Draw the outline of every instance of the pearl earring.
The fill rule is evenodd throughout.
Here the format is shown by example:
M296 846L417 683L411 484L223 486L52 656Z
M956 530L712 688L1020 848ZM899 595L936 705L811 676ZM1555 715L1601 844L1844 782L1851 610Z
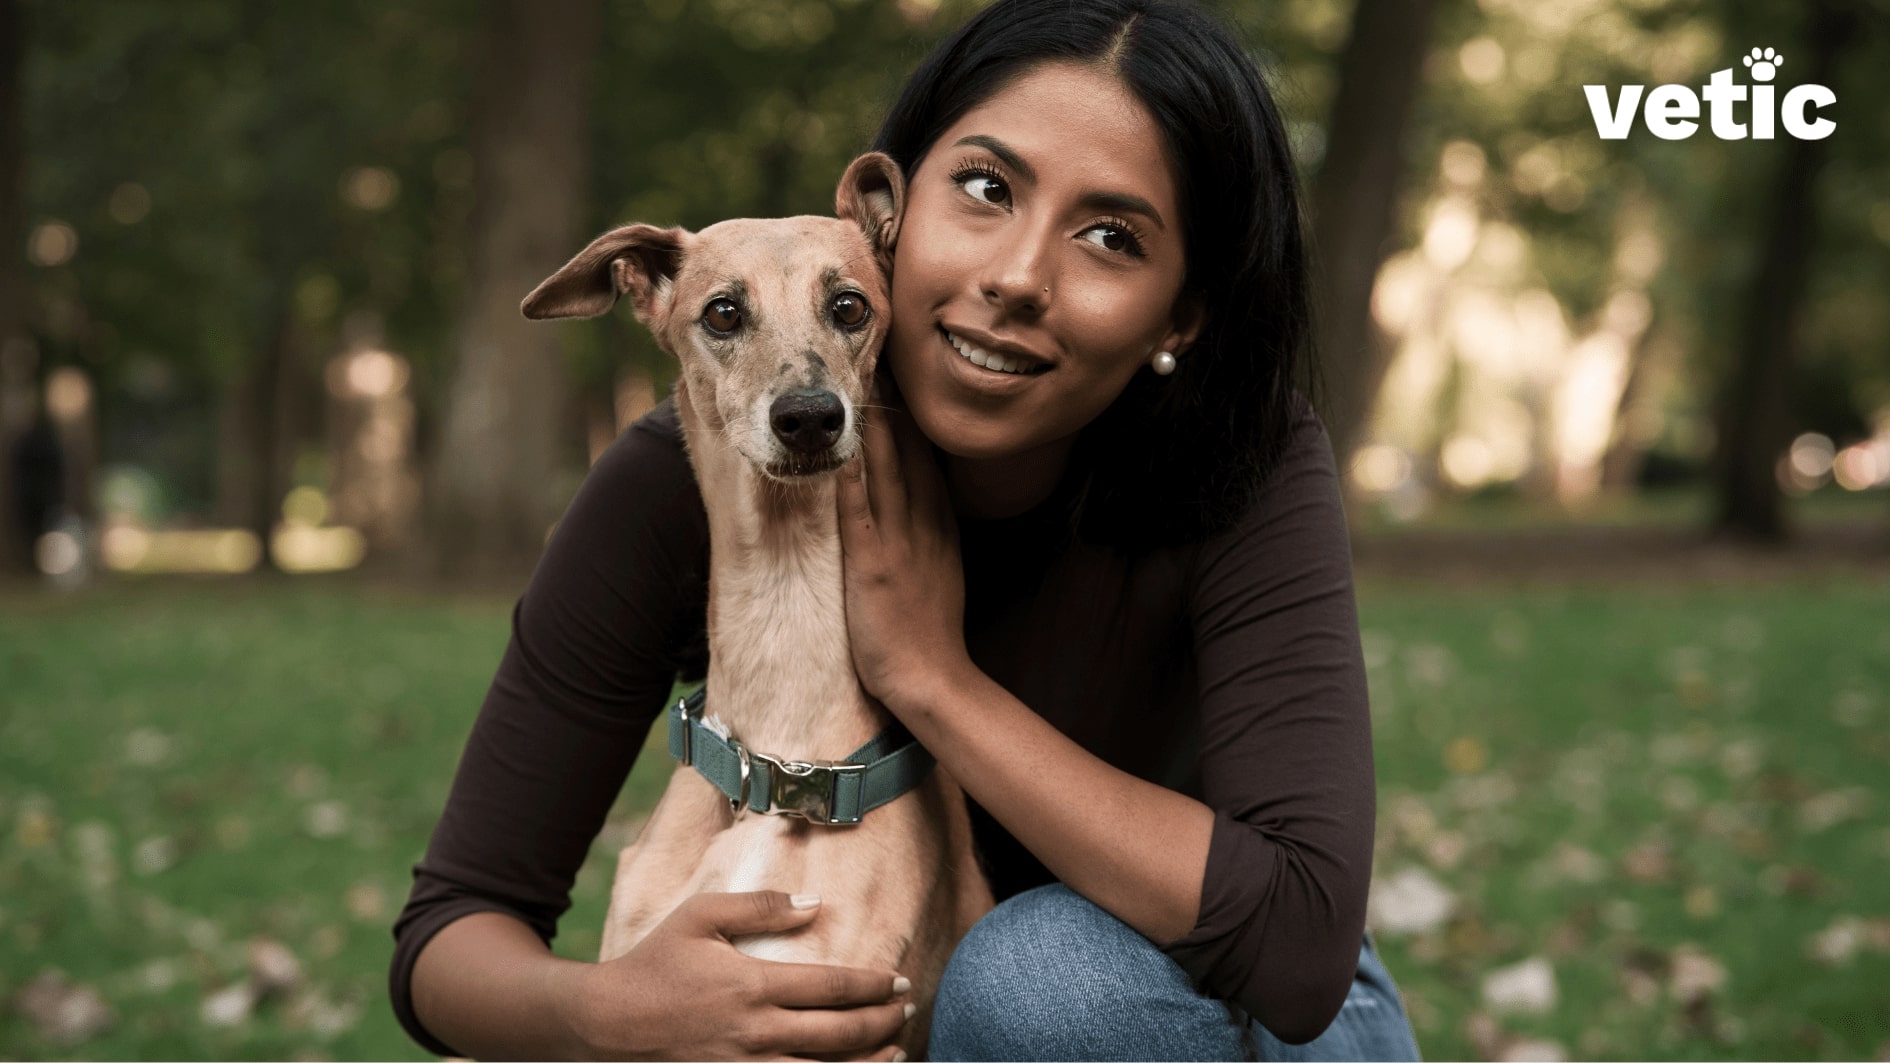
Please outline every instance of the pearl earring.
M1173 354L1167 351L1160 351L1151 358L1150 364L1152 369L1156 374L1164 376L1172 374L1177 366L1177 359Z

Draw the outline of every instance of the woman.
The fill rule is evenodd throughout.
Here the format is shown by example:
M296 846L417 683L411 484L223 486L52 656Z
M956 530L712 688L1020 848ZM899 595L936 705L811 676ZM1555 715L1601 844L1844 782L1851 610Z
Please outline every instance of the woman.
M1003 0L973 19L917 70L874 145L901 162L910 186L893 268L893 323L884 358L904 402L866 424L868 464L841 481L848 620L859 677L965 787L998 906L959 945L938 992L930 1048L934 1058L1416 1058L1398 996L1362 934L1374 810L1369 721L1338 481L1323 430L1295 384L1305 372L1306 282L1292 164L1273 101L1230 35L1188 7L1159 0ZM619 439L580 491L516 611L514 634L397 931L393 1000L407 1029L433 1050L538 1056L894 1058L885 1046L905 1013L897 972L773 964L735 954L725 936L794 927L820 916L817 902L770 893L698 896L623 959L597 966L554 959L545 946L575 874L675 674L700 675L707 537L671 410L661 408Z

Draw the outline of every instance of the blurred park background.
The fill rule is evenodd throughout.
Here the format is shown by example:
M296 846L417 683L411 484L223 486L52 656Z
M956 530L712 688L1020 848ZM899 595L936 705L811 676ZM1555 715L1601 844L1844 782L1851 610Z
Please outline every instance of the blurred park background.
M569 0L101 3L0 0L0 557L0 1058L416 1058L384 1000L390 927L507 634L509 607L589 460L668 389L671 369L627 314L553 327L522 322L518 299L598 230L628 219L699 226L727 216L827 212L835 180L925 49L977 7L962 0ZM1347 477L1381 781L1372 921L1431 1058L1890 1058L1890 47L1890 3L1869 0L1223 0L1289 115L1318 246L1328 421ZM1745 140L1598 137L1581 86L1693 85L1766 46L1784 55L1776 85L1829 85L1830 138ZM558 950L594 956L612 862L669 769L645 757L579 882Z

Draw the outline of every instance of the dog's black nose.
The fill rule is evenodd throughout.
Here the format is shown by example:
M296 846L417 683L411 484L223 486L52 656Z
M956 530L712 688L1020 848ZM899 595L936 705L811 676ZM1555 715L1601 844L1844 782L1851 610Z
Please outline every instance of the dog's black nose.
M816 454L832 446L839 437L845 423L845 410L840 398L830 391L809 389L790 392L776 399L770 410L771 427L775 435L789 450L806 455Z

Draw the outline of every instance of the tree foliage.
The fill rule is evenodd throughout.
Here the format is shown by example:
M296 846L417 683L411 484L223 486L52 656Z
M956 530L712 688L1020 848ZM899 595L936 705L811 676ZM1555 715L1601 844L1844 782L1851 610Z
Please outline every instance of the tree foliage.
M413 362L422 439L434 438L454 355L453 320L467 281L468 228L475 199L469 130L477 10L441 0L289 6L253 0L186 0L162 6L24 1L29 43L25 76L27 246L46 225L70 226L77 253L28 265L28 327L48 362L80 364L97 380L107 460L139 462L169 483L182 511L206 511L214 491L215 409L267 353L284 322L313 359L369 333ZM1393 250L1421 247L1431 207L1452 189L1439 163L1452 144L1474 144L1487 170L1474 193L1481 215L1525 236L1517 284L1547 291L1576 331L1602 314L1620 285L1623 225L1644 223L1658 241L1660 265L1643 281L1658 342L1683 353L1648 446L1703 462L1717 380L1725 379L1758 261L1760 212L1782 143L1597 138L1579 86L1702 82L1752 45L1795 46L1799 7L1727 0L1437 0L1433 36L1406 134L1409 179L1397 214ZM978 6L974 0L626 0L606 6L589 120L592 156L585 230L636 220L700 227L722 217L829 211L832 184L926 48ZM1807 285L1792 424L1856 438L1890 402L1890 303L1890 128L1885 117L1886 0L1849 0L1862 28L1835 75L1837 133L1816 190L1820 237ZM1309 181L1318 180L1352 0L1220 0L1280 93ZM626 366L666 379L669 369L634 323L621 316L561 326L576 393L605 395Z

